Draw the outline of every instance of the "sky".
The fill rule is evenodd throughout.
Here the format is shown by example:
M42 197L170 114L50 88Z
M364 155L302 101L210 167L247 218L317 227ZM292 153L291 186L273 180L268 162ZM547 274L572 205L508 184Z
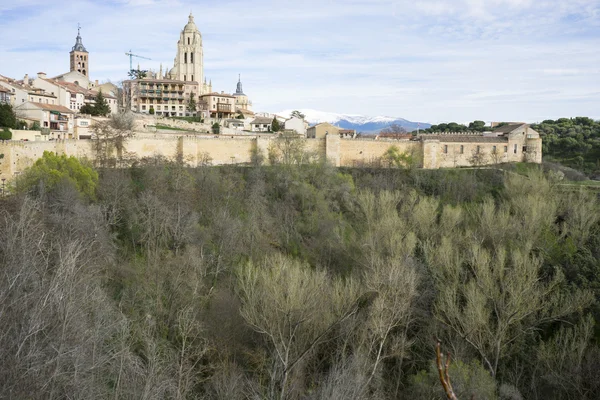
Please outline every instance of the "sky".
M172 68L180 32L192 11L203 38L205 76L212 80L214 90L233 93L240 73L245 92L253 102L255 111L277 112L287 109L313 109L335 113L398 117L421 122L515 121L534 122L562 117L588 116L600 120L600 0L244 0L240 1L218 0L95 0L0 0L0 74L18 79L42 71L52 76L69 71L69 52L74 44L79 22L84 45L89 52L91 79L116 82L126 79L130 59L123 53L129 50L152 60L133 60L143 69Z

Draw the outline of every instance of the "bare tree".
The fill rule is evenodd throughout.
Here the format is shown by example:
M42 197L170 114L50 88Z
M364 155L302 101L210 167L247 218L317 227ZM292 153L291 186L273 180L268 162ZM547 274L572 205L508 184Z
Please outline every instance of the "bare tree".
M330 279L324 271L312 271L308 266L280 255L267 258L262 266L249 265L241 271L239 281L240 296L242 301L241 314L248 324L257 332L263 335L273 353L271 375L270 397L282 400L288 398L290 376L295 373L304 360L317 345L329 339L328 334L342 321L354 314L355 289L350 282L346 284Z

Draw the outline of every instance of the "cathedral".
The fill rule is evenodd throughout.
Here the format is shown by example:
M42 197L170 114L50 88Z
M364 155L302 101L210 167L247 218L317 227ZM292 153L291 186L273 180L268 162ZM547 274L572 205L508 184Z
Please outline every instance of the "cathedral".
M177 45L177 51L172 68L163 70L162 63L158 72L149 70L144 78L125 81L126 102L130 102L131 109L138 112L167 116L180 116L195 115L200 112L206 117L223 118L234 116L237 112L243 114L250 109L252 104L241 88L241 80L239 81L235 95L213 92L212 81L207 81L204 72L204 60L202 36L190 12L187 23L181 31ZM189 109L196 103L196 109Z
M210 84L207 84L204 75L203 55L202 36L194 21L194 16L190 13L187 24L181 32L179 40L177 44L177 52L172 69L165 73L164 77L168 79L181 81L200 82L202 87L198 94L209 93L212 89Z

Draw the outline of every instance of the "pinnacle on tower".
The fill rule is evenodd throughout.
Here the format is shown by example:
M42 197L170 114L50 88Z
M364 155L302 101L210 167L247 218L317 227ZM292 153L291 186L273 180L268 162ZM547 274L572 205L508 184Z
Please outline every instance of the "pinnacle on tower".
M82 42L82 39L80 33L81 26L78 23L78 33L76 39L76 44L73 46L72 51L87 52Z

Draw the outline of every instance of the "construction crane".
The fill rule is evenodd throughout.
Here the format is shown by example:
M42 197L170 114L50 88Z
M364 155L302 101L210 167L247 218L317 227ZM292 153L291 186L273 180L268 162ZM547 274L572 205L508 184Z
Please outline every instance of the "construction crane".
M148 60L152 60L149 58L133 54L130 49L130 51L125 53L130 59L130 71L133 70L132 62L132 58L134 57Z

